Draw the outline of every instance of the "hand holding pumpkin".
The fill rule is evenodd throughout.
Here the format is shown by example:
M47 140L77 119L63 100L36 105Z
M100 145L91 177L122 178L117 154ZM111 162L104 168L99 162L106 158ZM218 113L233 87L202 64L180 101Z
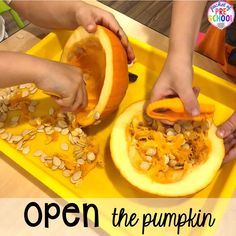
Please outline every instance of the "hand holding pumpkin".
M217 134L219 137L224 138L225 150L226 154L225 157L224 162L227 162L235 158L236 156L236 112L234 112L232 116L228 119L221 125L218 127Z
M151 102L165 98L170 97L179 96L183 103L185 107L186 111L195 116L199 114L199 105L197 99L198 92L196 88L192 88L192 82L193 72L191 62L187 57L182 57L182 55L177 55L173 54L169 54L163 69L160 75L158 80L156 82L152 91L151 98Z
M54 94L58 96L53 96L56 103L61 107L64 112L69 111L76 111L86 107L87 103L87 94L85 86L85 83L83 79L83 75L80 69L73 66L60 63L43 60L42 59L40 69L39 76L37 76L35 82L38 87L43 90L48 92L50 94Z

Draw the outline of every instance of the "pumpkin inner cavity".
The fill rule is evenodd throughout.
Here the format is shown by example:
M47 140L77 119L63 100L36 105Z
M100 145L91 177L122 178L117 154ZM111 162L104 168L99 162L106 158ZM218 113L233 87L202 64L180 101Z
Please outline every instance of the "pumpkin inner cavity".
M105 51L100 42L95 36L90 36L90 37L79 41L74 44L71 49L67 59L68 63L78 67L83 71L85 83L86 83L86 87L88 98L88 104L84 111L80 112L81 119L85 118L91 110L93 110L98 102L105 78L106 58Z
M192 169L202 164L207 160L210 149L210 142L208 138L209 123L207 120L197 121L180 121L170 124L165 124L160 121L151 119L140 113L134 117L127 127L127 133L129 153L129 157L133 166L139 171L144 173L151 177L154 181L162 183L172 183L180 180Z

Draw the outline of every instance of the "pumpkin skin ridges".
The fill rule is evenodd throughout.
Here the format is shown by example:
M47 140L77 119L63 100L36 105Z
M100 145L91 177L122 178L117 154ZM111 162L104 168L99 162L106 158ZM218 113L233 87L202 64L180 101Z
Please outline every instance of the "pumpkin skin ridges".
M131 120L138 112L142 112L144 108L145 101L141 101L130 106L125 110L115 122L111 135L110 144L111 155L115 165L119 171L132 185L141 190L149 193L154 194L161 196L178 197L191 195L199 191L209 185L213 179L221 165L222 161L224 157L224 147L223 140L219 138L215 135L216 128L213 124L209 130L209 134L208 136L211 141L211 146L208 158L204 164L200 165L195 168L182 179L178 182L163 184L155 182L149 177L137 171L130 161L128 155L128 145L127 141L126 130L127 126Z
M128 74L127 57L123 47L120 41L117 36L112 33L112 32L105 28L103 28L110 40L113 56L113 82L111 91L110 96L108 100L108 102L101 116L101 117L105 117L106 116L112 112L117 109L123 98L125 96L128 85ZM116 55L119 55L119 61L117 61L117 59Z

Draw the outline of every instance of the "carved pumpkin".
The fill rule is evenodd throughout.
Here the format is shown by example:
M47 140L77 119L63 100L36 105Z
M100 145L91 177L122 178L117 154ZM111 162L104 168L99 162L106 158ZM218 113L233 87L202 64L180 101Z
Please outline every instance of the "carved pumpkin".
M128 76L127 57L124 49L118 37L112 32L102 26L98 26L96 33L89 33L82 27L77 28L72 34L65 46L62 54L61 61L70 64L80 67L84 74L84 76L88 98L88 104L85 109L77 113L77 122L83 126L87 126L97 122L112 112L117 109L125 94L128 84Z
M197 119L190 116L185 113L182 103L177 99L170 99L160 101L150 105L146 110L149 115L150 111L155 119L151 119L144 114L145 101L142 101L134 104L127 108L115 122L111 136L110 147L113 160L120 172L131 184L144 191L163 196L183 196L192 194L206 187L213 179L221 165L224 155L224 149L223 140L215 136L216 128L211 119L215 108L210 105L201 105L201 114ZM171 123L165 123L155 117L172 121ZM185 120L181 120L181 114Z

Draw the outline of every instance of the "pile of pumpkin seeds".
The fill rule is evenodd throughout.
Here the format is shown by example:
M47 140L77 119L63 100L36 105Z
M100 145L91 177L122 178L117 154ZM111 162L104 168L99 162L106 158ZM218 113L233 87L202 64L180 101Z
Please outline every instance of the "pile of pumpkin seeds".
M136 117L132 120L128 127L130 136L131 148L135 148L139 153L142 158L139 162L139 168L143 171L148 171L158 162L163 167L161 171L167 172L170 169L181 170L199 163L205 158L207 157L208 149L207 136L210 125L209 120L195 121L178 121L174 123L164 123L160 121L152 119L144 115L143 119ZM175 155L172 148L177 139L181 142L176 153L181 153L182 149L187 155L186 161L181 157ZM155 137L158 137L163 141L159 142ZM164 145L167 149L163 150ZM200 148L196 147L201 144ZM160 148L162 151L158 152ZM170 151L165 153L168 149ZM155 135L159 133L159 136Z
M54 108L50 107L47 114L42 117L35 117L34 114L40 101L30 99L30 96L37 92L37 89L34 84L23 84L25 85L16 86L0 90L0 138L12 145L24 155L28 155L35 146L30 146L30 141L36 139L37 135L44 134L46 138L45 145L47 145L52 142L56 142L59 135L68 136L68 142L60 143L60 146L62 153L67 152L72 145L73 151L73 161L68 164L68 160L66 160L65 155L59 154L49 155L42 150L33 150L33 156L38 157L45 166L54 170L61 170L65 177L70 177L70 181L74 184L80 181L84 174L81 167L87 165L94 164L98 161L97 159L98 149L96 145L76 123L75 115L72 113L62 113ZM8 131L7 128L13 128L19 125L23 121L27 121L31 126L31 128L23 130L18 134L14 134ZM18 111L17 115L12 116L11 111Z

